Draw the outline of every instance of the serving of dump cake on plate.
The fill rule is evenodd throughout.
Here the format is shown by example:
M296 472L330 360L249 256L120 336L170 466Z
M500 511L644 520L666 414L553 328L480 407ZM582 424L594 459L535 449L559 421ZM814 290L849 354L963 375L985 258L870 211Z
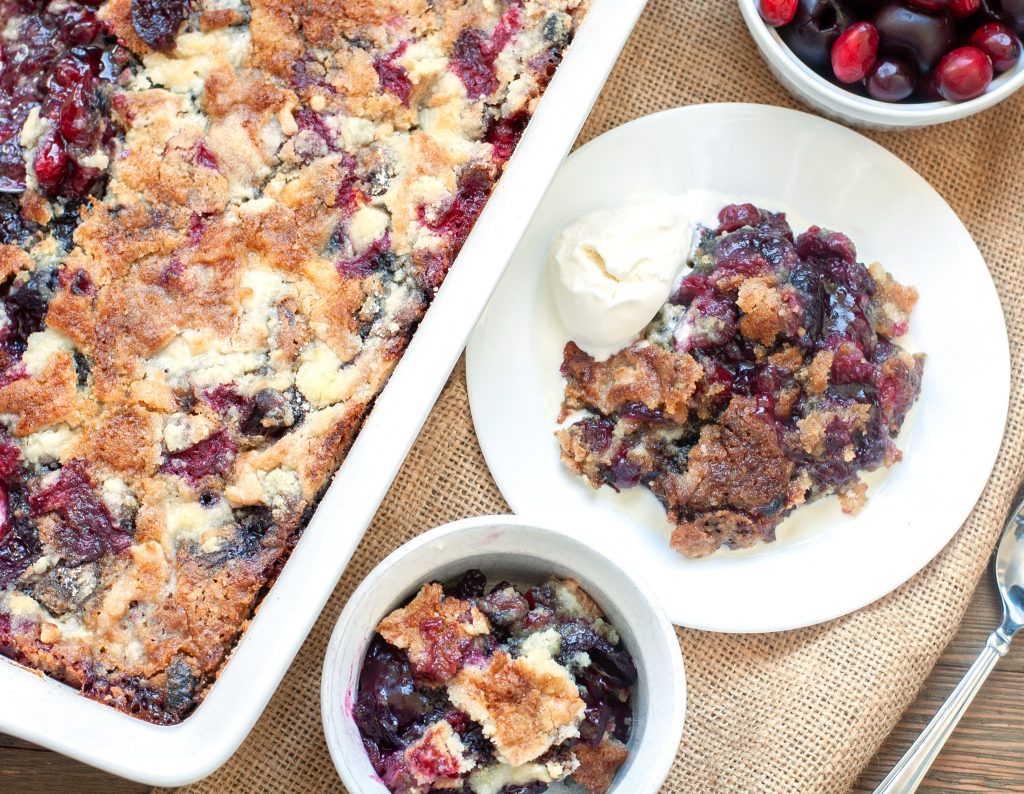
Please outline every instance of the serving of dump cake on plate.
M917 291L896 282L879 264L860 264L853 242L843 234L813 227L795 236L784 215L745 204L722 208L718 228L700 228L692 268L676 285L668 301L637 340L600 362L570 341L565 347L562 372L566 381L562 418L585 411L557 433L565 464L595 487L649 488L663 504L674 527L670 546L688 557L703 557L722 547L742 548L773 540L780 522L801 504L836 493L845 512L855 512L867 498L861 473L893 465L902 457L894 442L920 390L925 356L908 353L893 341L906 333Z
M582 0L400 0L309 3L292 0L110 0L106 4L0 0L4 31L0 49L0 420L0 652L128 713L162 724L178 722L200 701L288 555L479 214L586 10Z
M397 794L419 794L433 790L455 790L475 794L540 794L553 782L570 778L593 794L606 791L629 754L627 744L632 724L631 697L638 673L615 628L606 621L599 607L575 580L554 578L530 588L503 581L490 585L481 570L469 570L449 588L439 583L426 583L408 604L390 613L380 622L362 665L353 713L371 762L387 787Z

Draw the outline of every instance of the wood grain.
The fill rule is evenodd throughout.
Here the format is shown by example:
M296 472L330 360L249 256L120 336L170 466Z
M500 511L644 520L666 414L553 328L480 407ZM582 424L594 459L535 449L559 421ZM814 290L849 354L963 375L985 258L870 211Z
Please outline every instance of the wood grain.
M930 794L958 792L1024 792L1024 640L1002 660L933 767L921 791ZM919 694L917 699L867 768L853 791L871 792L926 724L975 657L999 619L999 607L994 589L987 578L979 587L958 632ZM121 779L12 737L0 734L0 791L10 794L139 794L149 787Z

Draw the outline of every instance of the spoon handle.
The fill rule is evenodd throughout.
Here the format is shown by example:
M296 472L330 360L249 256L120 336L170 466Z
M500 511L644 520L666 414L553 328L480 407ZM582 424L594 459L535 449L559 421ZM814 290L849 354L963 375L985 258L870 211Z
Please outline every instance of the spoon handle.
M998 660L1008 652L1010 641L1001 629L997 629L989 637L981 653L921 734L875 791L875 794L910 794L917 789L930 767Z

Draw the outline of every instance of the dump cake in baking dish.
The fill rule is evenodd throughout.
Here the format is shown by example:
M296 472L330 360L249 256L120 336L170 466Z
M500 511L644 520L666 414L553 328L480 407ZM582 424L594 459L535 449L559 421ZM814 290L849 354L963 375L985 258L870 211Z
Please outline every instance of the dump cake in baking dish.
M585 12L586 0L327 0L110 0L106 2L0 0L4 36L0 40L0 423L0 652L126 712L160 724L177 723L201 700L296 540L470 231Z
M820 497L836 493L845 512L855 512L867 498L861 474L895 464L902 456L894 441L920 391L925 356L908 352L892 341L906 334L917 291L895 281L879 264L862 265L848 236L816 227L795 236L784 215L745 204L723 208L717 228L698 228L691 269L674 282L668 300L634 341L606 356L589 354L573 341L566 344L562 366L565 387L562 418L572 420L557 433L564 463L596 488L606 485L617 490L644 486L658 496L674 526L670 546L688 557L703 557L722 547L742 548L774 540L776 528L796 507Z
M607 792L629 753L627 745L633 722L631 698L639 677L633 659L596 603L574 579L553 578L532 587L488 580L484 573L473 568L449 586L427 582L410 602L386 616L378 625L362 666L352 712L375 771L394 794L420 794L441 789L476 794L541 794L553 783L570 779L592 794Z

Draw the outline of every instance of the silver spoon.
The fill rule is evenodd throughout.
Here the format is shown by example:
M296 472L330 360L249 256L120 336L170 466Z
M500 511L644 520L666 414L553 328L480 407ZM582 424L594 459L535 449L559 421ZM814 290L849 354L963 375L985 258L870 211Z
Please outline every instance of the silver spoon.
M996 583L1003 605L1003 619L1001 624L988 638L985 646L976 660L922 733L876 790L875 794L909 794L918 788L930 767L998 660L1008 652L1012 638L1024 627L1024 499L1019 500L1010 516L997 547L994 566Z

